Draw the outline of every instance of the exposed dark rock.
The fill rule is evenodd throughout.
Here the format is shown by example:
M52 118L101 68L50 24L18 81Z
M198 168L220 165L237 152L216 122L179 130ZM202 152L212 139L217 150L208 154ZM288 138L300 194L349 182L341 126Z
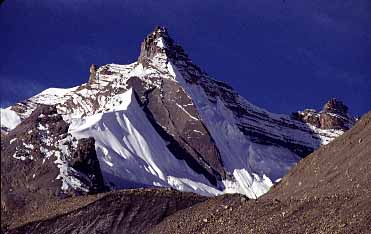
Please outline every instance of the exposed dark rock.
M54 106L39 105L33 113L5 136L2 137L1 144L1 193L2 215L2 223L12 223L12 217L19 215L19 212L24 212L29 209L42 205L45 201L58 199L67 195L74 195L87 193L101 192L105 190L98 160L97 160L94 147L94 140L90 139L81 139L79 143L68 134L68 125L58 113ZM74 165L75 171L69 171L70 176L79 178L86 190L73 189L71 188L67 191L61 190L62 182L59 167L63 163L68 167ZM65 149L72 155L64 155ZM59 156L60 162L57 162L57 153ZM77 148L74 148L73 144L77 144ZM63 144L64 150L61 149Z
M89 192L92 193L101 192L105 190L105 188L102 174L101 173L99 161L96 154L95 147L95 141L93 137L80 139L79 138L76 150L73 152L71 160L69 160L69 163L73 168L87 176L89 180L87 180L91 183Z
M325 112L337 114L342 116L346 116L348 113L348 107L342 102L334 98L332 98L324 105L323 110Z
M321 128L320 118L319 114L316 110L312 109L306 109L302 112L296 112L292 113L292 117L295 119L308 123L318 128Z
M348 107L342 102L332 98L325 104L322 111L318 112L312 109L307 109L301 112L296 112L292 114L293 118L310 124L318 128L325 129L330 129L347 130L354 125L355 119L351 117L348 113Z
M91 83L95 82L96 78L96 68L95 64L91 64L90 68L89 71L90 69L89 83Z
M197 172L203 174L212 184L217 185L217 181L226 176L218 150L212 138L203 124L200 120L197 112L191 100L186 94L181 86L174 82L169 80L159 78L162 84L162 90L155 87L145 88L145 83L135 76L128 80L129 87L132 87L139 98L139 102L144 106L144 110L155 129L168 143L168 148L178 159L185 160L188 165Z
M331 99L324 105L323 110L320 115L320 118L321 128L326 129L340 129L347 130L354 124L355 120L349 116L348 112L348 108L344 103L333 98L334 99Z
M148 62L146 60L150 60L158 53L164 52L165 48L161 48L159 47L154 43L156 39L157 39L161 37L165 39L166 41L171 40L165 27L157 26L153 32L147 36L143 42L142 41L140 54L138 60L138 62L146 66Z

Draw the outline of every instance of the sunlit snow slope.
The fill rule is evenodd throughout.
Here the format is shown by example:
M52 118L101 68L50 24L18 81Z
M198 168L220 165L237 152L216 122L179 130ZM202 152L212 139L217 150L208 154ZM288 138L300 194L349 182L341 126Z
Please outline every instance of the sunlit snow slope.
M178 160L171 153L166 146L166 142L161 138L148 121L143 111L139 106L131 88L124 93L116 96L111 103L111 111L90 116L81 119L73 120L70 129L70 133L77 138L82 138L91 136L95 138L96 142L96 150L100 161L101 169L106 180L110 185L119 188L130 188L140 186L151 186L172 187L179 190L196 192L205 195L216 195L220 193L217 189L213 188L203 176L194 172L184 161Z

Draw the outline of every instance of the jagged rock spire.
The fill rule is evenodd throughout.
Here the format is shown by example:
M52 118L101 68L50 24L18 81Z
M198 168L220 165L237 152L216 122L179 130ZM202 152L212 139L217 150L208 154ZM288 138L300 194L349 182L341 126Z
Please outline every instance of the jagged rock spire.
M91 83L95 81L96 79L96 66L95 64L91 64L90 69L89 83Z
M320 115L320 121L322 128L327 129L346 129L346 130L350 128L354 125L355 121L355 119L351 117L348 113L348 108L343 102L338 100L334 98L331 98L324 106L322 111Z
M184 79L188 82L194 83L202 77L207 77L205 73L196 65L192 62L181 46L175 43L169 35L167 28L161 26L157 26L152 33L148 34L142 43L141 48L140 55L138 59L139 63L146 67L150 65L155 66L159 69L163 68L167 69L168 62L170 62L178 68Z
M307 109L301 112L293 113L293 117L300 120L322 129L336 129L347 130L353 126L356 120L348 114L348 108L342 101L332 98L328 101L327 101L323 107L322 111L318 112L312 109Z
M323 110L325 112L333 113L341 115L346 116L348 112L348 108L343 102L338 100L334 98L332 98L324 105Z
M140 55L138 59L138 62L145 66L151 61L148 60L153 60L154 58L161 57L166 60L170 60L175 63L178 61L183 61L180 63L192 63L188 56L180 45L175 44L173 40L169 35L167 28L161 26L157 26L152 33L148 34L144 40L141 44L141 48Z
M152 60L157 54L163 54L165 58L166 56L166 48L173 42L169 36L166 28L161 26L157 26L153 32L148 35L147 36L141 44L141 48L140 55L138 59L139 63L146 65L148 62L148 60Z
M162 26L156 26L155 30L151 33L157 35L159 37L168 37L169 35L168 36L168 31L166 27Z

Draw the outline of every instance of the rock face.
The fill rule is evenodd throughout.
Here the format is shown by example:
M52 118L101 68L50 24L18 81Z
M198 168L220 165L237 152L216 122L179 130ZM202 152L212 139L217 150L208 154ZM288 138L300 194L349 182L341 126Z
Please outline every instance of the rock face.
M89 183L89 193L95 193L104 191L104 184L103 177L100 170L99 160L98 160L95 149L95 142L94 138L90 137L91 138L85 138L79 139L77 145L76 150L72 154L72 158L68 160L69 165L77 171L83 173L84 177L87 177L87 183Z
M155 56L162 53L166 53L166 42L167 42L171 41L166 28L159 26L157 26L153 32L147 36L143 42L141 44L141 49L140 54L138 60L138 62L145 65L145 66L148 65Z
M337 114L342 116L346 116L348 113L348 108L343 102L336 100L338 99L332 98L324 105L323 110L325 112Z
M190 166L210 180L212 184L217 185L217 181L225 177L225 172L220 158L220 154L212 138L202 122L199 118L198 113L191 100L180 86L174 82L166 80L161 80L161 89L154 87L150 89L146 89L145 84L135 77L128 80L128 85L136 90L140 100L140 103L143 107L148 118L157 131L166 141L170 142L168 146L171 152L178 158L187 162ZM178 106L184 106L185 111Z
M336 99L332 98L323 107L322 111L318 112L312 109L307 109L301 112L293 113L293 117L297 119L321 129L330 129L347 130L353 126L355 122L355 119L349 115L348 111L348 107L340 101Z
M331 99L324 105L323 110L323 111L320 116L321 127L324 129L349 129L355 123L354 118L350 117L348 113L348 107L340 101L339 101L335 99Z
M122 188L144 186L155 186L170 187L184 191L191 191L206 195L216 195L220 193L231 192L243 193L251 198L256 198L268 191L275 181L285 175L290 167L322 145L328 143L340 135L354 123L342 104L334 100L326 106L322 112L310 111L299 112L292 116L271 113L248 102L226 83L213 79L194 64L184 50L172 40L167 30L163 27L158 27L142 41L138 61L128 65L108 64L97 68L91 66L91 77L89 82L73 89L49 89L10 108L24 121L41 104L53 105L66 121L71 124L68 132L73 136L94 137L96 153L102 170L103 180L115 188ZM101 180L96 176L97 184ZM91 167L97 167L94 162ZM80 154L79 158L86 157ZM126 95L129 91L132 95Z
M1 143L1 191L2 219L8 220L22 212L41 205L48 200L59 199L57 198L73 195L102 192L105 188L98 160L95 152L93 139L74 139L68 132L68 125L57 112L54 106L40 105L34 112L19 125L2 138Z

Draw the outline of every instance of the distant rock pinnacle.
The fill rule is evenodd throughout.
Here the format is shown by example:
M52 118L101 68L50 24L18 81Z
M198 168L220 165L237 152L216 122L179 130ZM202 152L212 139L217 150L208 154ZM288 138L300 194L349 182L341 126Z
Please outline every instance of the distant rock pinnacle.
M327 112L342 115L346 116L348 112L348 107L342 102L334 98L332 98L324 105L323 110L325 112Z
M95 64L91 64L90 68L90 72L89 83L91 83L95 81L96 79L96 68Z
M328 102L326 102L321 112L317 112L316 110L311 109L307 109L301 112L294 113L294 118L297 118L302 121L322 129L339 129L346 130L350 128L355 123L355 119L349 116L348 111L348 107L342 102L332 97Z

